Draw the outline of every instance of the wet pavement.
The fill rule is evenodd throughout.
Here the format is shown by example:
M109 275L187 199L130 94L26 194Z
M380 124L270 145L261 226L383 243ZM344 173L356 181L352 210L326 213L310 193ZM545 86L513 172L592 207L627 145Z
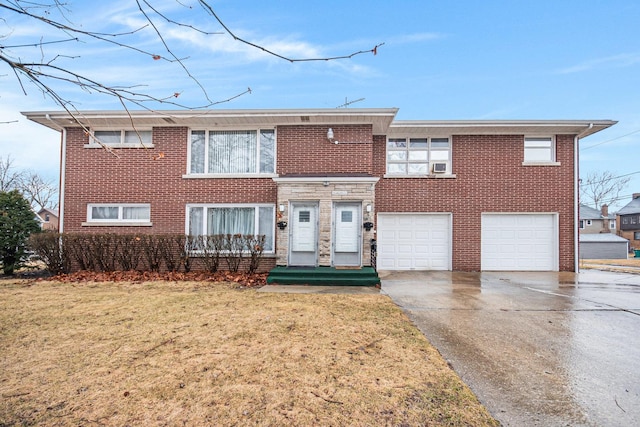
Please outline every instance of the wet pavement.
M589 270L578 273L463 273L441 272L379 272L382 280L382 293L387 294L403 309L490 411L505 426L627 426L640 425L640 275Z

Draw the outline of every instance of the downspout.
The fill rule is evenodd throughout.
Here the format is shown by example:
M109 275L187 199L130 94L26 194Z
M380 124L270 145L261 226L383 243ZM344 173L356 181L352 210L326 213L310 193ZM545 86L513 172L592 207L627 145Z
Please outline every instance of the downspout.
M573 228L574 232L574 270L576 273L580 273L579 264L579 231L578 227L579 221L579 151L579 141L582 136L593 128L593 123L590 123L588 127L582 132L574 137L574 224Z
M64 230L64 198L66 163L66 136L67 138L66 128L59 126L56 122L52 120L49 114L46 114L46 119L51 122L54 127L61 132L60 157L60 167L59 190L59 200L58 209L59 217L58 232L61 234Z

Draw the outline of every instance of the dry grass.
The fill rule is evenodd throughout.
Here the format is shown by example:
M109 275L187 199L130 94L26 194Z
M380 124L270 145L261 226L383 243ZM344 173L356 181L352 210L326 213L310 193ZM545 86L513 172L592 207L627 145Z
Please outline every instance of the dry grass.
M637 274L639 273L640 263L640 258L630 258L626 259L598 259L580 260L580 269L595 269L607 271Z
M477 399L400 310L384 295L303 295L258 293L254 290L237 290L232 285L195 282L111 283L79 283L0 281L0 426L21 425L370 425L446 425L463 426L497 425Z
M640 258L629 258L627 259L613 259L609 260L605 259L597 259L581 260L581 264L583 263L586 265L591 264L600 265L619 266L636 267L640 267Z

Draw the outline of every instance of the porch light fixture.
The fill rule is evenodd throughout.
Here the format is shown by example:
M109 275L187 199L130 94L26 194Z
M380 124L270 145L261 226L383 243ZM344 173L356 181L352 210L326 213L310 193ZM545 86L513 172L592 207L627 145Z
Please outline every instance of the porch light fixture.
M288 225L286 221L279 221L277 224L277 225L280 230L284 230L287 226Z
M279 206L279 210L281 213L285 211L285 206L284 204L280 204Z
M371 212L372 210L372 206L371 204L367 204L366 207L366 212Z
M327 138L329 141L335 143L333 144L338 144L338 141L336 140L334 140L334 133L332 129L333 128L329 128L327 132Z

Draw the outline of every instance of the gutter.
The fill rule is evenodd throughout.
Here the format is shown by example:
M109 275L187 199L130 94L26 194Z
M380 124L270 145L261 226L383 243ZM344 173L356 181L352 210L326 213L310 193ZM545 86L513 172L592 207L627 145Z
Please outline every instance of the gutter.
M60 126L51 118L49 114L45 114L45 118L52 123L53 127L54 127L61 132L60 157L60 167L59 190L58 217L59 215L58 231L61 235L64 230L64 199L66 160L66 142L67 134L66 129Z
M574 224L574 270L577 274L580 272L579 261L579 207L580 202L579 197L579 140L593 128L594 124L590 123L588 127L580 133L574 137L574 220L573 218Z

